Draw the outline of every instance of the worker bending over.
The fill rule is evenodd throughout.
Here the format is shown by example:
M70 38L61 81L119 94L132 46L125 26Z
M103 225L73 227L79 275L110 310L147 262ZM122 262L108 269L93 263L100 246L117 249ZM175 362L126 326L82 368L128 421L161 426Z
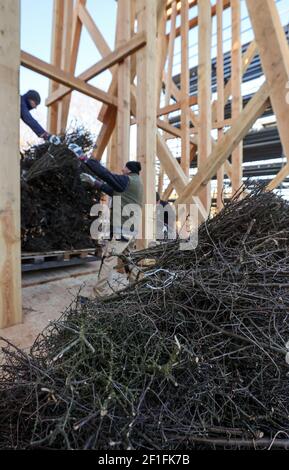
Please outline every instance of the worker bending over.
M102 265L98 277L98 281L94 288L94 294L98 297L106 297L112 294L114 290L111 288L111 284L113 271L117 264L119 255L124 254L128 254L134 246L138 228L134 226L133 232L125 226L130 216L124 216L123 211L126 205L133 204L137 206L141 209L143 204L143 186L139 174L141 170L141 164L136 161L127 162L122 171L122 175L112 173L104 167L96 160L92 159L88 159L85 163L98 178L94 178L90 174L82 173L81 178L82 182L96 188L112 197L112 201L115 196L119 196L121 200L121 227L117 226L113 226L113 207L110 208L111 239L106 244ZM129 266L128 280L131 282L135 280L139 271L131 266ZM139 210L139 213L134 215L140 216L142 210ZM140 220L138 218L136 224L139 224Z
M41 100L40 96L38 92L34 90L29 90L28 92L21 96L21 105L20 103L21 118L25 124L29 126L34 133L39 137L56 145L60 144L60 140L58 136L52 135L45 130L31 114L30 111L36 108L40 104Z

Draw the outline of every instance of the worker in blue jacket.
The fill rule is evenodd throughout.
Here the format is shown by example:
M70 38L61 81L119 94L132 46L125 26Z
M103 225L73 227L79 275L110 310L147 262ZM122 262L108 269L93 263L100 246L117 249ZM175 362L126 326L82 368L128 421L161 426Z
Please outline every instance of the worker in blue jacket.
M45 130L37 121L37 120L33 118L30 112L31 110L36 108L40 104L41 100L40 96L38 92L34 90L29 90L28 92L21 96L21 103L20 107L21 113L21 118L25 124L27 124L37 136L56 145L60 143L59 137L52 135Z
M123 256L129 257L130 252L134 247L138 232L143 204L143 185L139 175L141 171L141 164L137 161L130 161L123 167L121 175L113 173L103 166L99 161L87 158L80 147L75 144L70 144L69 148L74 152L78 159L85 163L90 170L95 174L95 177L87 173L82 173L80 176L81 181L86 185L99 190L105 193L113 198L118 197L120 202L119 211L119 219L114 220L113 201L111 206L110 227L110 240L106 240L102 261L98 276L98 280L93 289L94 294L98 297L108 297L116 290L123 287L121 283L117 286L112 287L112 280L114 270L118 264L118 257ZM129 282L134 282L141 277L140 270L134 265L126 266L127 277ZM130 211L125 210L130 207L134 213L135 219L131 227L130 220ZM134 211L130 205L134 205L135 209L140 209Z

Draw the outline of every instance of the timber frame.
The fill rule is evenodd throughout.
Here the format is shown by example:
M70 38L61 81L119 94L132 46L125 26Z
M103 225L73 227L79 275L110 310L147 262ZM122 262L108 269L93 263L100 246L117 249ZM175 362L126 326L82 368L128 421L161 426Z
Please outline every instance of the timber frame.
M107 164L112 171L119 171L130 155L130 130L132 125L137 125L137 159L142 162L145 204L155 204L156 187L166 200L175 190L177 203L187 204L193 200L198 204L203 219L208 213L211 203L210 180L217 175L217 211L222 208L222 195L225 174L231 180L232 194L242 184L242 140L270 103L275 113L284 154L289 158L289 106L286 100L289 76L289 49L274 0L246 0L247 7L255 38L242 56L240 0L117 0L117 22L115 30L115 47L112 51L88 10L86 0L54 0L53 13L53 25L50 64L24 51L19 48L19 0L0 0L1 14L0 22L7 54L0 57L0 70L1 88L7 90L7 109L13 108L10 115L4 117L6 126L0 126L1 140L5 140L5 132L11 133L9 152L3 154L0 164L0 328L21 322L21 311L19 291L20 259L19 173L16 159L11 161L11 154L17 152L17 122L18 76L20 64L50 79L49 95L45 101L48 108L48 130L52 133L59 133L67 127L72 90L76 90L100 101L102 105L97 119L102 123L92 157L100 161L107 148ZM243 108L241 87L243 76L256 54L260 55L265 81L247 105ZM102 58L75 77L82 28L87 30ZM189 96L189 31L197 26L199 31L198 54L198 96ZM231 53L232 77L224 84L223 14L226 9L231 9L232 49ZM212 17L217 20L217 99L212 101L211 74ZM177 37L181 37L181 62L180 89L175 83L172 77L175 43ZM86 83L107 69L111 74L111 82L107 92ZM289 173L289 161L269 184L268 189L276 188ZM180 164L170 150L168 139L180 139L181 151ZM169 119L170 113L180 111L180 128L173 126ZM144 217L143 222L145 238L154 238L148 233L154 221ZM225 120L224 109L231 96L232 111L230 119ZM197 157L197 173L190 179L189 170L192 160ZM160 162L160 173L156 173L156 160ZM217 129L217 139L212 138L212 129ZM7 166L13 166L13 179ZM164 187L165 174L170 184ZM193 110L192 106L198 106L198 114Z

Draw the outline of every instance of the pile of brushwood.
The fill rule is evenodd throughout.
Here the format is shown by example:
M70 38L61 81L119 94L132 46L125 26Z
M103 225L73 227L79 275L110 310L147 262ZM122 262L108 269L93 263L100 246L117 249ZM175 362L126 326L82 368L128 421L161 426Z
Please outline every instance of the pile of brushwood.
M32 449L220 449L262 449L289 448L289 366L286 361L289 337L289 204L272 193L256 188L245 198L228 203L220 214L200 227L198 247L193 251L179 251L178 241L160 245L134 255L129 260L141 266L143 259L156 259L156 265L147 269L142 280L105 300L91 300L83 305L78 299L38 337L28 355L8 343L4 348L4 360L0 373L0 447Z
M87 166L79 162L73 153L68 148L68 143L75 143L81 146L86 152L92 148L93 140L90 133L81 129L77 129L62 136L62 145L56 146L46 143L32 147L21 156L21 232L22 250L26 252L40 252L58 250L68 250L94 247L95 243L90 237L90 226L93 220L90 216L91 207L100 200L94 190L84 187L79 178L81 172L89 172Z

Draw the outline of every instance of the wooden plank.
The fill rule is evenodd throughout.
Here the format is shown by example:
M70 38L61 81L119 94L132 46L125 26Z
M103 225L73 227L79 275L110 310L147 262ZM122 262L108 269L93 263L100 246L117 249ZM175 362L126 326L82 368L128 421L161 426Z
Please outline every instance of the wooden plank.
M82 25L86 26L87 21L89 21L90 27L95 29L95 33L93 37L95 44L99 51L102 56L103 57L112 52L97 27L94 23L89 13L85 7L86 0L78 0L75 10L76 24L74 22L74 29L72 45L71 58L71 63L70 72L74 74L75 72L77 58L80 40ZM50 94L46 101L46 106L49 106L71 92L71 89L66 87L61 86L58 93L54 93ZM92 67L90 67L77 77L81 79L87 81L93 78L92 71Z
M230 129L226 133L222 139L214 147L204 167L198 171L186 188L180 195L176 203L179 204L188 202L193 195L198 194L201 188L216 174L218 169L227 159L234 149L247 133L250 129L258 117L263 114L268 105L269 89L267 82L265 82L242 111L239 118Z
M189 29L191 29L199 25L199 15L189 20ZM224 10L230 7L230 4L231 0L223 0L223 6ZM213 5L211 9L211 15L212 17L216 15L216 5ZM180 36L181 34L181 29L180 27L176 29L176 37ZM203 0L200 3L199 1L199 6L202 4Z
M157 19L156 4L155 0L137 0L136 5L136 14L139 31L146 31L147 35L147 44L145 48L138 52L137 57L137 143L137 158L140 162L142 166L142 177L144 188L144 205L156 204L156 172L155 167L156 145L155 133L156 127L157 91L153 77L157 76L156 38L157 32ZM150 240L155 238L155 216L151 211L147 211L144 206L142 221L142 229L143 236L142 243L138 246L147 247Z
M85 5L86 0L77 0L73 12L72 27L71 27L69 18L66 19L67 29L72 31L72 37L70 45L63 48L63 41L60 44L59 49L61 56L64 55L69 56L69 64L67 70L73 74L75 73L76 64L81 36L82 24L78 17L78 12L80 5ZM57 116L54 132L52 133L56 134L59 126L64 128L66 127L71 97L69 96L62 100L61 104L53 102L49 103L49 97L46 101L46 106L49 106L48 114L53 109L59 109ZM49 94L54 96L54 92L59 92L63 87L58 84L54 91L53 87L49 89ZM63 8L65 4L62 0L56 0ZM61 66L61 62L55 63L52 59L51 61L53 65ZM55 51L55 46L53 44L52 51ZM58 119L58 114L61 114L61 118ZM54 30L52 40L54 41ZM62 15L62 24L64 19ZM63 30L63 39L65 36ZM66 42L68 44L67 39Z
M157 155L160 161L163 166L165 171L169 178L171 183L175 189L178 194L182 194L185 190L187 186L188 182L188 177L184 173L181 166L178 162L174 157L168 147L164 138L157 131ZM197 205L201 221L206 219L208 215L206 210L200 200L198 196L194 196L187 202Z
M102 128L99 134L95 145L95 149L92 154L93 158L100 160L102 157L103 152L107 145L109 141L115 125L115 110L108 106L103 105L99 113L98 118L103 124ZM157 23L159 26L159 22L162 17L164 2L164 0L157 0ZM113 95L117 95L117 77L115 74L112 79L111 84L109 88L109 94ZM131 83L133 84L135 78L136 70L136 59L134 55L131 59ZM134 98L131 94L131 106L133 106ZM135 115L136 112L131 109L131 113Z
M118 173L119 171L119 166L117 160L117 129L115 128L111 136L111 137L107 150L107 161L106 165L109 170L114 173Z
M158 188L157 190L159 194L162 194L163 191L164 179L165 174L163 168L161 164L160 166L160 171L158 179Z
M176 138L182 138L182 131L178 128L174 126L171 125L165 121L160 119L157 119L157 126L160 130L161 129L167 133L174 136ZM189 142L190 148L191 150L191 146L196 144L197 141L196 138L190 136Z
M85 5L87 0L76 0L75 6L73 12L72 27L71 27L69 18L67 21L67 27L72 30L72 37L70 46L66 49L68 50L70 55L68 71L73 74L75 74L76 65L79 48L82 28L82 24L79 19L78 14L80 6ZM68 116L71 99L71 96L66 96L62 103L59 107L59 115L61 112L61 120L60 127L65 128L67 123ZM58 90L62 88L62 86L58 86ZM52 65L57 65L56 63ZM61 3L64 4L64 2Z
M180 129L171 125L167 122L163 120L159 119L157 119L157 127L174 136L180 138L182 138L182 133Z
M0 0L0 28L1 36L0 69L1 108L6 114L2 113L2 120L0 128L1 155L0 186L0 329L22 322L21 293L20 232L20 176L19 153L19 117L20 113L19 102L20 29L19 0Z
M212 127L212 129L223 129L224 127L228 127L232 126L233 122L233 120L231 119L224 119L216 122L213 122Z
M171 113L172 112L177 111L181 109L181 103L182 102L178 101L177 102L163 107L158 110L157 114L158 118L159 116L163 116ZM198 102L198 100L196 96L189 96L189 106L192 106L197 104Z
M164 70L167 58L169 51L169 42L166 35L166 21L165 10L163 10L163 14L160 20L158 29L157 40L157 66L156 64L157 72L157 78L156 82L157 92L157 107L159 108L160 101L163 81L162 80Z
M167 7L166 6L167 12L166 11L167 19L168 20L170 20L172 16L173 12L172 13L173 4L175 0L171 0L170 2L169 0ZM177 0L176 3L176 13L178 16L181 12L181 0ZM198 1L199 0L187 0L188 6L190 8L191 8L197 5Z
M270 97L273 110L276 116L277 124L284 153L289 160L289 108L286 96L288 92L289 62L289 50L286 37L284 32L276 5L273 0L247 0L247 6L255 36L263 69L270 91Z
M79 10L79 18L82 23L86 28L90 36L101 55L103 57L107 56L111 51L111 50L99 29L95 23L92 17L84 5L80 5Z
M77 15L73 17L73 10L74 0L64 0L64 13L63 32L61 65L61 69L65 71L70 71L71 50L72 44L72 30L71 26L74 19L74 23L78 20ZM69 103L66 98L65 100L61 100L58 106L57 134L64 133L66 128L68 113Z
M166 12L164 7L163 12L163 17L161 20L160 27L158 32L157 45L157 74L158 72L156 87L157 85L157 107L159 107L162 93L162 86L163 82L162 79L166 61L168 55L168 69L173 59L172 48L172 43L175 41L172 41L172 30L170 34L169 41L168 43L166 33L167 17ZM160 163L160 167L158 179L158 192L160 195L163 189L164 175L164 171L162 166ZM167 102L167 89L165 89L165 102ZM172 26L174 19L171 20L171 26Z
M240 0L231 0L232 26L232 50L231 54L232 72L232 116L233 122L238 121L242 108L242 94L241 89L242 79L241 70L242 64L241 41L241 9ZM242 140L232 153L232 194L235 194L239 189L242 184L242 180L243 170L242 166L243 162L243 144Z
M122 61L137 51L141 48L145 46L146 42L146 37L145 33L140 33L142 34L137 34L130 40L125 44L121 46L111 53L106 57L95 64L79 75L77 78L86 82L90 80L111 67L115 64ZM71 89L67 87L61 87L60 89L50 95L46 102L46 105L50 105L56 101L60 99L71 92Z
M242 76L243 76L254 58L258 51L256 42L257 41L253 40L248 47L246 51L242 56L242 73L241 71ZM230 78L227 83L225 87L224 94L224 104L225 106L232 92L232 78ZM217 100L214 100L212 106L212 118L213 122L216 120L217 116Z
M96 76L115 65L115 64L119 63L119 66L123 65L122 62L125 62L129 57L140 49L145 46L147 41L145 32L137 34L132 38L130 39L119 41L123 43L109 54L89 69L91 78ZM88 72L85 73L88 74Z
M114 97L103 91L91 85L85 83L81 80L76 77L74 77L71 73L65 72L58 68L26 52L21 51L21 65L65 85L97 100L117 107L117 101Z
M173 191L174 191L174 187L172 183L169 183L169 184L164 192L162 193L161 198L162 200L167 201L170 197Z
M167 71L165 81L165 106L169 106L170 97L171 95L170 86L172 79L172 73L174 57L175 34L176 24L177 4L175 0L171 2L172 12L170 16L170 29L168 47L168 58ZM165 173L162 164L160 164L160 171L158 185L158 191L160 195L163 191L164 177ZM160 119L157 119L158 127L160 127L160 123ZM168 125L168 116L166 116L165 121ZM162 83L162 75L160 79ZM165 30L163 31L164 35L165 35Z
M198 4L199 12L199 26L198 30L199 50L198 79L198 94L199 116L199 129L198 152L198 170L202 170L205 166L212 149L211 125L212 121L211 108L211 52L212 30L211 7L210 0L203 0ZM201 189L199 196L201 201L204 206L208 210L211 204L211 185L207 181L207 185Z
M217 65L217 94L218 98L217 105L217 117L218 121L224 121L224 64L223 41L223 0L217 0ZM221 211L223 207L223 197L224 171L224 165L221 165L217 172L217 212ZM222 140L223 134L223 130L221 127L218 131L218 141Z
M244 74L247 68L251 62L257 51L257 46L255 41L252 42L243 56L242 61L242 73ZM173 81L172 86L172 94L178 101L174 104L167 107L163 108L159 111L159 115L166 113L172 112L180 109L180 91L177 87ZM197 117L194 112L190 109L190 118L195 127L191 129L191 133L198 133L199 122ZM231 93L231 78L225 86L224 95L224 105L225 105ZM214 122L217 118L217 102L216 99L213 103L212 114L212 119ZM197 97L192 96L190 99L190 106L198 103ZM226 173L231 176L231 171L228 171L230 167L229 163L225 161ZM229 120L224 121L224 125L230 125L233 123ZM223 123L213 123L212 128L217 127ZM215 141L212 137L212 145L215 145ZM196 140L194 144L198 145L198 140Z
M171 92L177 101L180 101L181 99L181 92L180 90L172 80L171 85ZM190 109L189 110L189 116L191 123L192 121L193 126L198 127L199 125L199 120L197 115ZM194 97L193 99L195 99Z
M64 4L63 0L54 0L53 7L53 20L52 31L51 54L51 63L56 66L60 68L61 66L62 46L63 30L64 8ZM58 108L58 104L53 105L48 108L47 121L47 129L53 134L57 134ZM51 80L49 83L49 94L53 93L53 92L59 88L59 83Z
M160 161L164 168L165 172L169 178L171 183L172 183L178 194L181 194L185 189L188 183L188 179L178 162L169 149L163 136L157 131L157 155Z
M118 99L117 122L117 154L118 170L121 170L129 159L130 151L130 59L128 55L120 65L119 63L118 72ZM130 8L131 4L131 0L118 0L118 6L120 13L119 24L118 45L125 48L130 41L131 31L131 13ZM145 34L143 32L144 41L142 45L146 45Z
M271 190L276 189L289 174L289 163L287 163L284 166L272 180L267 186L267 190Z
M189 19L188 10L188 2L181 2L181 136L181 166L187 176L189 176L190 162L190 129L189 106L189 73L188 50L188 36L189 32L188 23Z
M107 161L106 165L111 171L115 173L120 172L120 167L117 160L118 155L117 142L118 144L117 129L118 131L117 125L115 125L107 147ZM120 4L118 1L117 6L116 24L115 29L115 41L114 46L116 49L119 44L119 36L121 25L121 11ZM107 195L107 202L109 205L109 200ZM115 121L117 122L117 112ZM114 72L117 74L117 71Z

